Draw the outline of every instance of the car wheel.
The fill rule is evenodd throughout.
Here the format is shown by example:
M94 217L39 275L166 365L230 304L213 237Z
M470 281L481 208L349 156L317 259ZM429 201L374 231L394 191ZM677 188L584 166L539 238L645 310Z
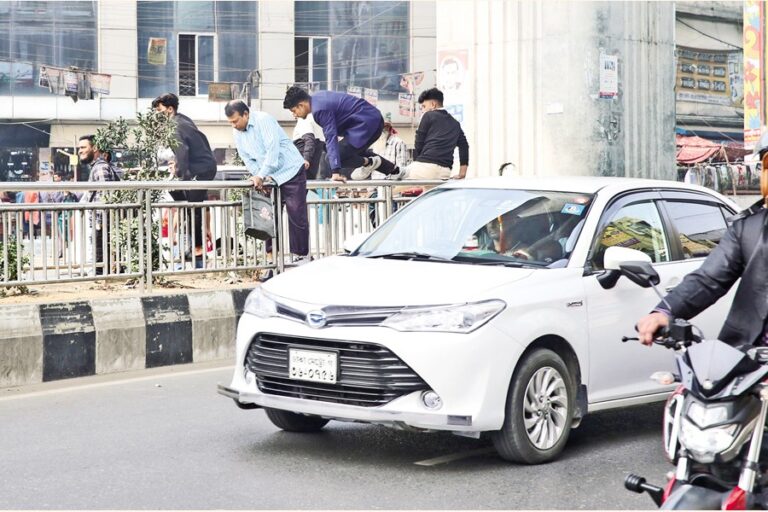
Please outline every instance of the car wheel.
M510 461L531 464L538 464L553 460L563 450L571 429L575 398L573 381L567 366L559 355L549 349L540 349L528 355L515 372L510 385L505 410L505 418L502 429L492 434L494 446L501 457Z
M268 418L274 425L283 430L290 432L301 432L306 433L319 431L327 424L329 420L317 416L307 415L276 409L266 408L265 410Z

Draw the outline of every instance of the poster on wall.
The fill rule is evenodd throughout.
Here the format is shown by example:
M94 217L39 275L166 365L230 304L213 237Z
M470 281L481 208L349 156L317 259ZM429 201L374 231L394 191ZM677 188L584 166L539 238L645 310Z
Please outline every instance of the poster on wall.
M362 98L362 87L358 86L348 86L347 89L347 94L360 98Z
M761 60L761 43L763 38L762 29L764 14L763 2L758 0L746 0L744 4L743 19L744 48L743 55L743 75L744 99L743 103L744 113L744 147L752 150L760 137L763 121L762 117L761 80L762 71Z
M408 91L408 93L413 94L416 87L422 83L424 76L424 72L415 72L413 73L406 73L401 75L400 86Z
M414 116L413 107L413 94L403 93L399 93L398 97L399 113L402 116L410 118Z
M468 49L444 49L438 51L438 58L437 79L438 87L444 94L444 108L457 119L460 123L464 121L464 112L468 94L467 88L468 64Z
M91 88L93 92L104 95L110 95L111 75L107 74L90 74L89 76Z
M378 105L378 90L376 89L364 88L364 99L374 106Z
M601 52L599 59L599 98L608 99L615 98L618 94L618 57L614 55L608 55Z
M167 53L167 38L149 38L147 54L147 62L152 65L162 66L166 65Z

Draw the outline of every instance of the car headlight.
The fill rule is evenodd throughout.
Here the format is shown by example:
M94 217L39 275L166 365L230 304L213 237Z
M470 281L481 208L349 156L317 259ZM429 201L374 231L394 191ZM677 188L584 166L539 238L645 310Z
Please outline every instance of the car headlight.
M407 307L382 322L382 326L401 331L425 331L467 333L472 332L486 323L504 309L507 304L499 299L456 305L425 307Z
M705 463L709 463L714 461L716 455L725 451L729 448L734 441L738 426L734 424L724 426L701 429L692 422L687 419L681 420L680 443L692 454L694 459L698 462Z
M261 318L267 318L277 316L277 303L271 298L259 287L256 287L247 297L244 308L244 313L251 314Z

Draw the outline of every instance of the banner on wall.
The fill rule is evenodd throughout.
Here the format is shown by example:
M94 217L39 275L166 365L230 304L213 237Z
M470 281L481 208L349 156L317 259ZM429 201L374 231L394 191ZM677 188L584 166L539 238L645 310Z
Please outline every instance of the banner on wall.
M468 85L467 81L468 71L468 50L464 49L457 49L453 50L438 50L438 57L437 79L438 87L444 94L444 108L460 122L464 121L464 112L468 96Z
M757 0L745 0L744 5L744 13L743 30L744 38L743 51L744 139L745 148L752 149L759 140L763 123L762 114L762 98L761 83L762 67L761 62L763 50L762 45L763 37L762 30L764 15L764 2Z
M401 75L400 86L408 91L409 94L413 94L416 87L422 83L424 76L424 72L415 72L413 73L406 73Z
M678 46L676 50L676 100L737 107L741 107L743 101L742 70L742 54L738 51L721 51L707 50Z
M599 59L599 98L610 99L618 95L618 57L614 55L608 55L601 52Z

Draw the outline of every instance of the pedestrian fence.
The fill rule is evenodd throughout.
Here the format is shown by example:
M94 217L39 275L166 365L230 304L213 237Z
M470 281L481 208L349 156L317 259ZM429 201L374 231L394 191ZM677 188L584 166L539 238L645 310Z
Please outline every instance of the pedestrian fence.
M284 208L275 207L276 235L269 254L266 243L246 236L243 229L242 194L249 194L252 187L249 181L157 181L0 183L0 192L39 192L42 198L91 197L98 191L99 201L19 203L0 203L0 289L53 283L104 280L121 280L134 283L142 291L151 289L157 280L183 274L269 270L278 273L291 266L287 219ZM310 255L315 259L344 252L344 240L371 231L413 197L393 193L396 187L434 186L443 182L370 180L349 182L307 181L307 203L310 232ZM201 203L172 200L169 190L207 190L208 199ZM281 205L280 188L270 187L273 205ZM203 241L196 240L195 222L200 222Z

